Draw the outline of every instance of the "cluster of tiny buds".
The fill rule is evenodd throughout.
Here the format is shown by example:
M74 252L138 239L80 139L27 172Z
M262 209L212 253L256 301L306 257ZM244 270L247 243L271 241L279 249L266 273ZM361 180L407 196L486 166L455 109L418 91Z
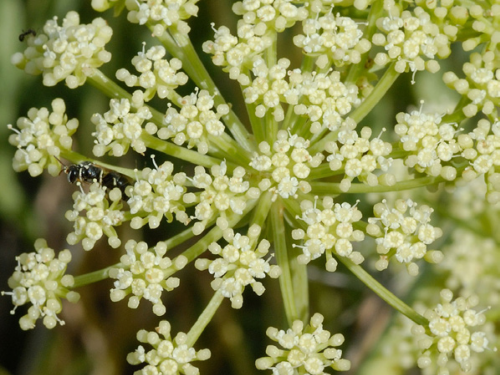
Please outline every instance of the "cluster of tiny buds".
M224 67L225 71L229 72L230 78L240 81L244 85L248 85L248 78L245 67L251 65L253 59L272 45L274 39L269 36L269 30L283 31L285 28L293 26L296 22L308 18L308 12L306 7L298 7L290 2L275 2L265 1L246 0L236 2L233 6L233 11L242 17L238 23L237 36L232 35L228 27L222 26L216 29L212 23L215 33L215 41L208 41L203 44L203 52L213 55L212 60L215 65Z
M489 341L486 336L485 332L476 330L472 331L475 327L485 324L485 317L483 313L488 309L476 313L472 308L478 304L479 300L475 295L468 298L459 297L453 300L453 294L449 289L445 289L440 292L441 302L434 309L425 311L424 315L429 321L427 328L416 324L412 329L413 335L419 337L418 344L422 354L417 360L418 367L425 369L434 364L438 366L438 375L450 375L447 368L451 355L463 371L470 371L472 367L472 352L480 353L487 349Z
M415 277L419 272L419 267L414 261L422 258L431 263L439 263L443 258L442 252L437 250L428 251L427 246L443 235L442 230L429 224L433 209L425 205L419 206L410 199L397 199L393 209L389 207L385 199L380 203L375 204L373 209L375 217L368 219L368 224L366 228L366 234L376 238L377 252L381 256L374 266L380 271L387 268L390 259L395 259L406 266L409 274Z
M182 67L182 63L179 59L174 58L169 61L163 58L166 54L166 49L162 46L154 46L145 51L145 43L143 43L143 51L132 59L132 63L140 75L138 76L131 74L127 69L123 68L119 69L116 73L117 80L125 82L128 87L138 86L144 89L144 100L147 102L151 100L155 94L161 99L167 98L173 101L175 97L174 93L177 88L186 84L189 78L185 73L179 71Z
M97 18L89 25L80 24L80 17L78 13L70 10L64 18L61 27L57 23L57 17L47 21L43 28L43 33L38 33L34 38L27 38L28 47L23 53L19 52L13 55L12 63L29 74L35 75L43 74L43 84L47 86L53 86L64 80L68 87L75 88L83 85L89 76L92 76L97 68L111 60L111 53L103 49L110 40L112 35L112 29L103 18Z
M262 279L267 275L273 278L278 278L281 274L281 270L279 266L275 265L270 265L268 260L262 259L268 254L270 247L270 242L264 239L257 244L257 241L261 233L261 227L255 224L249 228L247 236L235 233L230 227L223 231L224 240L229 244L223 247L215 242L211 243L208 248L211 253L220 257L212 261L200 258L195 262L195 267L200 270L204 270L208 269L210 273L214 275L215 280L211 283L213 290L220 290L224 297L229 298L233 308L238 309L242 307L243 301L243 292L246 286L249 284L257 295L262 295L265 290L263 284L255 279Z
M125 6L128 11L127 18L129 22L142 25L147 24L152 28L152 35L156 37L162 37L167 29L186 35L190 32L190 28L187 23L186 20L193 16L197 16L199 8L195 4L200 0L164 0L160 1L154 0L135 0L125 2ZM98 11L104 11L116 5L122 9L123 5L122 1L110 0L92 0L92 7Z
M199 374L199 369L193 366L190 362L197 361L203 361L210 358L211 354L210 349L204 349L197 351L188 344L188 337L185 333L179 332L173 339L171 336L171 327L169 321L160 321L159 326L153 331L140 330L137 334L137 340L142 343L150 345L154 348L148 351L141 345L133 352L128 354L127 359L128 363L133 365L146 364L141 371L135 372L142 374L197 375Z
M414 73L412 83L415 83L414 78L416 72L426 69L434 74L441 68L435 57L444 58L451 54L450 44L456 37L458 30L457 26L434 24L429 15L422 7L416 7L412 11L406 10L400 14L400 9L393 2L385 2L389 16L378 20L377 25L382 32L374 34L372 41L374 45L383 46L386 52L377 54L374 60L376 65L384 66L390 62L396 62L395 69L399 74L409 70ZM423 56L430 60L425 61Z
M293 26L297 21L301 21L307 18L308 14L307 7L301 7L296 5L289 1L262 0L244 0L235 2L232 9L235 14L241 16L242 22L238 26L238 34L247 40L254 36L264 36L268 30L273 30L281 32L288 28Z
M286 331L277 329L273 327L268 328L266 333L269 338L279 344L283 349L273 345L269 345L266 350L267 357L263 357L256 360L256 367L260 370L270 369L274 374L291 374L298 373L303 374L326 375L325 368L331 368L337 371L348 371L351 365L349 360L341 358L342 354L342 350L336 348L344 343L344 338L342 334L337 334L333 335L322 327L324 318L321 314L317 313L311 317L309 324L305 326L303 322L298 320L294 321L291 328Z
M155 168L146 168L140 171L133 186L130 190L130 197L127 201L130 208L130 212L133 216L130 224L133 229L138 229L148 224L150 228L157 228L160 224L164 216L170 223L175 216L176 220L186 225L190 222L189 216L185 213L185 208L182 201L182 197L186 190L186 175L182 173L173 174L174 166L172 162L165 162L158 167L154 161Z
M456 124L441 123L442 116L437 114L423 114L422 109L408 113L398 113L396 117L397 123L395 127L395 132L400 138L401 148L409 154L404 158L405 165L418 171L435 177L440 176L449 181L454 180L457 176L457 169L448 163L463 150L462 145L465 145L464 140L457 139L457 133Z
M303 34L294 35L293 41L296 46L303 49L306 54L314 56L322 56L318 59L320 68L323 61L328 61L327 57L334 62L336 66L342 66L348 64L358 64L361 60L361 56L369 50L371 46L370 42L362 37L364 33L360 29L358 23L349 17L344 17L339 14L334 15L331 7L320 16L319 11L315 18L308 18L303 23Z
M392 147L390 143L382 141L380 137L385 130L385 127L377 138L369 139L372 135L372 130L367 127L363 127L358 135L355 122L348 119L343 124L337 138L337 142L328 142L325 146L325 151L330 154L326 159L332 171L344 170L345 175L340 184L340 190L347 192L351 186L351 182L356 178L362 182L370 186L383 185L390 186L396 183L396 179L394 175L389 173L385 173L378 176L375 173L377 169L386 172L388 172L394 159L387 157L392 152Z
M146 150L146 146L141 137L143 129L148 133L154 133L157 129L156 125L152 122L145 122L153 117L150 110L144 103L144 93L137 89L130 100L125 98L121 99L110 99L110 110L106 112L102 115L98 113L94 114L91 118L92 123L96 126L96 131L91 134L96 138L93 152L95 156L100 157L107 153L113 156L120 157L127 153L130 146L138 153L143 154Z
M360 252L353 250L352 242L359 242L364 240L364 233L360 230L355 230L353 224L361 220L362 214L355 205L353 206L346 202L340 203L335 203L331 197L324 197L321 203L323 209L318 208L318 202L317 198L312 202L304 199L301 203L302 216L296 217L303 222L307 229L294 229L291 237L295 240L303 240L301 245L294 244L293 246L302 249L303 253L298 256L298 261L304 265L326 253L326 270L330 272L335 272L338 263L334 255L348 258L357 264L361 264L364 258Z
M474 117L479 111L488 116L495 116L496 109L499 104L500 90L500 71L497 66L497 54L493 51L487 51L481 54L476 53L470 54L470 62L463 65L463 71L467 78L460 78L453 72L449 71L443 75L443 79L447 86L470 100L470 103L465 106L462 111L465 116L469 118ZM499 33L496 38L500 37Z
M22 330L34 329L36 320L43 318L43 323L46 328L53 329L57 324L64 325L64 321L57 316L62 310L62 298L76 304L80 297L79 293L69 290L74 284L73 276L65 274L68 263L72 260L71 252L66 249L56 254L54 250L48 247L45 239L37 239L34 245L36 252L24 253L17 257L18 264L8 283L13 292L2 292L2 295L10 295L15 308L11 311L13 315L17 307L27 304L31 304L26 315L20 318L19 323Z
M158 316L165 315L166 309L161 299L163 290L171 291L180 285L180 279L169 276L186 266L187 260L186 256L180 255L173 261L168 257L166 257L167 247L164 242L158 242L154 248L150 249L144 241L138 242L130 239L125 245L126 254L120 258L120 267L114 267L109 270L109 277L116 280L113 287L110 291L110 298L114 303L123 299L128 295L131 295L128 300L128 307L134 309L138 307L142 298L150 301L153 305L153 312Z
M166 140L171 139L173 143L181 146L187 143L187 148L192 148L196 146L198 152L205 155L208 151L212 141L216 137L224 136L225 127L220 117L227 115L230 109L227 104L220 104L215 106L214 99L207 90L200 90L196 89L196 91L178 100L179 110L170 105L164 115L163 124L159 129L157 133L158 138Z
M51 104L52 112L48 109L44 107L39 109L35 108L31 108L28 112L26 117L21 117L16 121L17 129L10 125L7 126L15 133L10 135L9 139L9 143L17 147L13 162L13 169L18 172L28 170L29 174L33 177L39 176L46 168L52 176L57 176L61 170L61 164L57 158L60 156L61 151L69 151L72 147L72 140L71 135L75 133L78 127L79 123L77 119L72 119L68 120L66 113L66 107L63 99L58 98L53 100Z
M122 224L125 220L125 214L122 210L123 205L122 198L122 193L119 188L114 188L108 193L107 188L96 181L90 187L88 192L80 191L75 191L73 195L74 204L72 210L68 210L65 215L67 220L74 223L74 230L67 237L67 242L72 245L82 241L82 247L86 250L91 250L99 239L104 235L108 237L108 242L111 247L117 248L121 245L121 241L118 236L114 227ZM81 211L86 214L80 215Z
M460 157L470 164L462 170L460 177L467 182L474 180L479 175L484 175L487 182L487 191L486 198L491 204L500 201L500 174L495 170L500 164L499 138L500 134L500 121L496 121L492 124L486 119L480 119L473 131L465 134L458 134L460 129L456 130L456 125L448 123L441 124L441 116L437 114L425 114L421 110L408 113L400 113L396 116L397 124L394 131L400 138L400 148L408 153L404 158L405 165L419 172L434 177L441 177L447 181L455 181L459 176L457 167L452 164L452 159Z
M276 195L280 195L283 198L296 198L299 190L304 193L310 193L311 187L307 180L312 168L318 167L325 157L320 153L311 156L307 150L309 146L309 141L296 135L293 135L285 130L280 130L277 135L277 140L273 143L272 148L266 141L259 143L259 149L260 153L255 153L250 162L250 166L257 171L270 173L272 180L264 179L261 181L259 186L263 191L271 189Z
M228 176L226 163L222 161L221 165L213 165L208 174L204 167L199 166L195 167L195 173L193 177L189 179L193 187L201 189L201 192L183 194L183 202L189 205L196 204L194 215L190 218L196 221L193 227L193 233L197 235L201 234L208 223L212 221L217 217L216 222L217 226L224 231L228 226L228 222L227 217L232 214L242 215L250 201L254 201L259 198L261 191L256 187L250 187L249 182L245 178L246 170L242 167L235 168L232 176Z

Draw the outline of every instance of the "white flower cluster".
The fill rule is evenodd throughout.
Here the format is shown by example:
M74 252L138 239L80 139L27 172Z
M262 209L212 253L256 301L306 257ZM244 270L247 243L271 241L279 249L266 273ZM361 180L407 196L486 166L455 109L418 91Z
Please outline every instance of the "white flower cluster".
M256 244L261 232L261 228L254 224L249 228L247 236L236 233L230 228L223 231L223 237L229 243L223 247L215 242L211 243L208 248L211 253L220 257L212 261L200 258L195 262L195 267L200 270L208 270L215 278L211 284L214 290L221 290L223 296L230 299L233 308L238 309L242 307L243 301L243 292L246 286L249 284L257 295L262 295L266 288L256 279L262 279L267 275L273 278L278 278L281 274L281 270L279 266L269 264L269 260L262 259L269 253L270 245L269 241L263 240Z
M173 143L181 146L186 143L188 148L196 147L198 152L202 154L206 154L214 141L214 137L222 137L224 134L225 127L220 118L229 113L229 106L225 104L216 105L214 112L214 98L205 90L200 90L184 97L179 100L180 111L170 105L167 110L163 120L163 126L158 129L157 136L161 139L171 139Z
M139 342L151 345L154 348L146 352L145 348L141 345L133 352L128 354L127 359L128 363L135 365L146 363L147 365L140 370L135 372L135 374L148 375L162 374L177 375L199 375L199 369L193 366L190 362L197 361L203 361L209 359L211 354L209 349L204 349L197 351L187 344L187 334L180 332L173 338L171 336L171 327L169 321L161 321L155 331L140 330L137 334L137 338Z
M405 159L405 163L408 167L412 167L419 172L427 174L434 177L439 176L448 181L456 180L458 173L457 167L451 164L453 158L457 156L462 157L469 165L463 169L461 176L465 181L470 182L479 175L484 175L487 182L487 198L490 203L500 202L500 174L495 170L500 164L500 121L495 121L492 125L487 119L480 119L473 131L466 134L458 134L453 124L445 124L438 126L442 118L438 115L427 115L418 111L414 111L409 114L401 113L396 116L398 123L395 128L395 132L400 136L401 148L410 153Z
M309 13L314 16L303 21L303 30L304 34L298 34L294 36L293 41L296 46L302 49L307 55L318 56L322 56L321 61L325 63L332 59L334 64L339 67L348 64L356 64L360 62L362 54L366 53L371 48L371 43L362 37L363 33L359 28L358 23L350 17L344 17L339 14L333 15L333 6L321 15L313 11Z
M350 258L355 264L361 264L364 259L361 253L353 250L352 242L359 242L364 240L364 233L360 230L355 230L353 224L361 220L362 214L356 206L352 206L346 202L340 203L335 203L331 197L324 197L322 201L323 209L317 208L317 201L313 202L306 200L301 201L302 216L297 216L297 218L303 221L307 227L305 231L302 229L293 229L292 234L293 240L302 240L304 244L300 245L295 244L292 246L301 248L304 252L298 258L299 263L306 264L326 253L326 270L333 273L337 267L337 261L332 255Z
M338 130L343 121L343 116L346 116L352 109L360 104L361 100L358 96L358 89L357 85L342 82L341 75L339 71L333 71L329 73L308 73L304 72L299 69L295 69L289 73L291 88L284 95L288 104L293 106L294 113L302 118L310 128L310 133L317 134L326 129L333 132Z
M96 125L96 131L92 134L96 139L93 152L97 157L101 157L107 152L113 156L120 157L127 153L130 146L138 153L142 154L147 150L144 142L141 138L144 122L152 118L152 114L149 108L144 105L143 93L138 90L135 91L131 101L128 99L110 99L110 110L102 115L98 113L94 114L91 119L92 123ZM157 128L152 122L147 122L144 126L147 132L155 132Z
M399 7L395 5L393 0L384 3L389 14L387 17L378 19L377 26L382 33L375 33L372 39L373 45L382 46L387 51L378 53L374 59L375 65L384 66L390 62L396 61L395 70L400 73L410 70L415 73L426 69L433 73L441 69L435 58L446 58L451 54L450 42L455 39L458 30L456 26L447 25L443 27L433 22L429 14L422 7L415 7L412 11L406 10L401 13ZM428 58L426 62L421 56Z
M78 127L79 123L77 119L68 119L65 113L66 109L65 103L62 99L58 98L51 101L52 113L45 106L39 109L35 108L31 108L28 112L26 117L20 117L17 121L18 130L10 125L7 126L16 133L9 136L9 143L17 147L15 155L13 159L13 169L17 172L27 170L32 177L39 176L46 167L50 174L54 176L58 175L61 170L61 162L56 158L60 157L61 151L70 151L72 146L72 140L71 135L75 132Z
M395 176L386 173L378 176L374 173L377 170L388 171L392 164L392 158L386 157L392 152L392 144L382 141L379 137L369 140L372 134L372 130L367 127L363 127L358 135L355 122L347 118L338 134L336 142L328 142L325 146L325 151L329 153L326 159L332 171L344 170L345 175L340 184L341 191L348 191L351 185L352 180L356 178L360 181L374 187L379 184L390 185L395 183Z
M244 86L248 86L243 89L244 98L246 103L251 104L255 107L255 115L259 118L263 118L269 109L274 109L273 116L276 121L282 121L285 115L282 107L280 103L283 102L290 90L290 85L285 79L287 75L287 69L290 64L290 60L283 58L278 61L277 64L270 68L262 57L257 57L253 60L252 67L252 72L255 78L251 82L248 76L243 80L244 76L240 76L239 81Z
M243 0L235 3L232 9L235 14L241 16L241 20L238 24L238 36L248 40L252 36L262 36L270 31L274 31L281 32L288 28L292 27L297 21L301 21L307 17L308 12L306 8L295 5L293 0Z
M119 69L116 74L117 79L124 82L129 87L138 86L144 88L144 99L146 102L151 100L155 94L161 99L167 98L173 101L175 89L187 83L189 77L183 72L178 72L182 67L182 63L179 59L174 58L169 61L164 58L166 51L163 46L154 46L146 51L143 51L133 58L132 63L140 75L138 76L131 74L127 69L123 68Z
M124 4L129 13L127 15L128 22L137 23L141 25L147 24L152 30L154 36L159 37L163 36L167 28L171 27L184 34L189 34L190 28L185 20L197 15L199 8L195 5L199 0L99 0L92 0L92 7L97 11L103 12L116 5L121 10Z
M307 150L310 142L301 137L291 134L284 130L280 130L277 135L277 140L273 143L272 148L266 141L259 143L259 149L260 153L254 153L249 166L259 172L266 172L270 174L271 179L266 178L262 179L259 186L263 191L270 189L275 195L279 194L283 199L294 198L298 196L297 189L308 194L311 190L311 186L307 180L312 168L318 167L325 157L320 153L311 156Z
M222 26L215 30L215 41L208 41L203 44L203 52L213 55L212 60L215 65L224 67L224 71L229 73L230 78L244 82L248 85L247 66L251 66L254 59L273 44L272 30L281 31L292 26L298 21L306 19L308 15L307 7L298 7L289 0L245 0L234 3L233 9L235 13L242 16L238 22L237 29L237 36L232 35L228 27Z
M175 277L170 277L170 275L183 268L187 263L187 258L181 254L173 263L170 258L165 256L167 249L165 242L158 242L153 249L148 249L147 243L130 240L125 245L126 254L120 258L120 267L114 267L109 270L109 276L115 280L114 287L110 291L110 298L114 303L123 299L128 295L131 295L128 300L128 307L134 309L138 307L142 298L143 298L153 303L153 312L158 316L165 315L166 309L161 299L163 290L171 291L180 285L180 280Z
M264 50L272 45L272 41L269 37L252 35L248 41L239 41L238 37L232 35L228 27L222 26L215 30L214 41L206 41L203 45L203 51L208 54L212 55L212 61L217 66L222 66L224 71L228 72L231 79L236 80L241 78L242 82L249 81L246 74L247 66L251 64L253 58L260 55Z
M445 1L439 8L445 6L449 13L449 17L443 18L448 20L455 25L459 25L463 27L465 24L469 25L473 31L464 35L462 47L465 51L471 51L488 40L494 46L498 43L499 31L498 33L500 23L499 18L500 10L497 3L483 3L479 2L463 3L458 3L454 1ZM432 3L428 3L432 8ZM443 9L438 12L442 13ZM436 7L435 2L433 7ZM492 50L496 48L493 46ZM486 50L484 53L488 53Z
M65 215L67 220L74 223L73 232L69 233L67 237L67 242L72 245L82 241L82 245L85 250L90 250L94 247L96 242L104 235L108 237L108 242L111 247L117 248L121 245L121 241L118 236L114 227L122 224L125 220L125 214L122 210L123 204L122 197L122 193L119 188L115 188L108 192L105 187L102 187L98 182L94 182L90 187L88 192L80 191L75 191L73 195L73 210L68 210ZM84 215L80 215L83 211ZM108 196L109 200L105 197Z
M481 54L476 53L470 54L470 62L463 65L463 71L467 77L459 79L455 73L450 71L444 74L443 79L447 86L456 91L461 95L468 98L471 101L462 110L465 115L470 118L475 116L480 110L486 115L491 115L495 116L497 107L500 105L500 69L498 69L497 56L494 51L487 51Z
M369 218L366 233L376 238L377 252L381 256L375 265L377 270L381 271L387 268L390 259L395 259L406 266L409 274L415 277L419 272L419 268L415 261L423 258L430 263L439 263L444 255L439 251L428 251L426 247L443 235L442 229L430 225L431 216L433 209L425 205L421 205L417 209L417 204L410 199L399 199L394 203L394 208L390 208L385 200L375 205L373 210L375 217Z
M420 110L409 113L400 113L396 116L398 123L395 127L395 131L400 138L401 149L409 153L405 158L405 164L419 172L435 177L439 176L448 181L457 180L458 170L452 163L452 159L457 156L463 158L470 165L462 169L461 177L468 182L472 181L479 175L484 175L487 182L487 198L490 203L500 202L500 174L495 170L500 164L500 121L496 121L492 124L486 119L480 119L473 131L466 134L458 134L454 124L440 124L441 118L438 114L430 115L423 114Z
M43 84L47 86L53 86L64 79L68 87L73 88L83 85L88 77L93 75L96 68L111 60L111 53L105 50L105 45L110 41L112 34L112 28L108 26L106 20L97 17L91 24L80 24L80 18L78 13L70 10L64 18L61 27L57 22L57 17L47 21L43 28L43 33L39 33L33 38L27 38L28 48L22 53L15 53L12 58L12 63L29 74L35 75L43 74Z
M328 73L314 73L304 72L299 69L287 70L291 61L283 57L272 68L268 68L266 62L260 57L255 57L252 62L253 81L249 76L243 74L238 77L238 81L243 87L248 86L243 90L245 102L255 106L255 115L262 119L269 109L273 109L273 116L276 122L284 120L285 115L281 103L285 103L293 106L294 114L301 117L312 133L316 134L325 129L332 131L337 130L342 121L342 117L350 112L353 107L362 103L358 97L358 89L356 85L342 83L340 73L336 71ZM288 77L288 81L284 78Z
M237 167L233 172L231 177L227 175L227 167L225 161L218 165L214 165L208 174L204 168L200 166L195 167L195 175L190 180L194 188L201 189L201 192L184 194L183 200L187 204L196 204L194 215L190 218L198 220L193 227L193 232L197 235L202 233L207 224L211 222L217 218L216 224L223 230L228 227L228 222L227 217L233 213L242 215L247 206L249 200L253 200L258 199L261 193L259 189L255 187L250 187L250 183L245 178L246 170L242 167Z
M215 31L215 41L208 41L203 44L203 49L205 53L213 55L212 59L215 65L224 67L224 70L230 73L230 78L237 79L241 74L246 72L246 66L250 65L254 57L259 56L264 50L272 45L273 41L269 34L270 30L282 31L286 28L293 26L296 22L307 18L308 12L305 7L298 7L289 0L245 0L234 3L233 10L236 14L242 16L237 25L237 36L233 36L227 26L222 26Z
M173 215L175 215L176 220L186 225L191 221L185 211L185 208L182 202L182 198L185 191L186 175L182 173L173 174L174 165L170 162L166 162L161 165L152 169L147 167L141 171L130 191L130 198L127 202L130 208L130 213L134 216L131 222L131 227L137 229L147 224L152 228L158 228L163 217L166 217L169 223L173 220Z
M424 369L433 365L437 365L439 374L448 375L447 367L451 356L458 363L463 371L470 371L473 352L479 353L488 348L488 340L485 333L474 328L485 323L485 317L482 312L477 312L472 309L479 301L475 295L466 299L460 296L453 301L453 294L449 289L445 289L440 292L441 302L434 309L425 311L424 315L429 321L429 327L415 326L411 329L413 334L420 337L418 344L423 353L418 359L417 363L420 368Z
M58 323L64 326L64 322L57 316L62 310L62 298L75 304L81 296L76 292L68 290L75 284L73 276L64 274L72 257L71 252L67 249L60 252L56 255L54 250L48 247L45 239L37 239L34 245L36 252L24 253L17 257L18 264L13 275L7 280L12 292L2 292L2 295L10 295L15 308L11 311L13 315L17 307L27 304L31 304L26 315L22 316L19 321L22 330L34 329L36 320L43 318L43 323L46 328L53 329Z
M459 139L463 148L462 155L470 163L470 167L466 168L462 175L465 180L470 181L478 175L484 175L487 186L486 198L489 203L493 204L500 201L500 174L497 170L500 165L500 121L497 120L492 124L486 119L479 120L475 129L467 135L462 135Z
M344 343L344 338L342 334L337 334L333 335L322 327L324 318L321 314L317 313L311 317L309 325L304 326L304 323L298 320L294 321L291 328L286 331L277 329L273 327L269 327L266 333L269 338L279 344L283 349L273 345L269 345L266 350L267 357L259 358L256 362L256 367L261 370L271 369L274 374L291 374L298 373L302 374L329 375L323 370L326 368L331 368L337 371L348 371L350 368L350 361L342 358L342 350L336 348Z
M411 168L415 168L417 172L424 173L434 177L439 176L443 177L446 181L453 181L457 176L457 170L450 162L454 156L460 155L464 142L457 141L457 132L456 125L447 123L441 124L441 116L437 114L426 114L419 111L413 111L410 113L398 113L396 117L397 123L395 127L395 132L400 138L401 149L409 153L404 160L405 165Z

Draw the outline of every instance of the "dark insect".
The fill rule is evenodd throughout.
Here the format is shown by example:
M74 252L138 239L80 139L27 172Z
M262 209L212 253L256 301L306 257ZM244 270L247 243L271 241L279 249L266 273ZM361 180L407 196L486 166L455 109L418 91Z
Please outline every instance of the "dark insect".
M124 193L126 188L131 185L129 181L126 177L115 172L106 170L88 161L85 161L78 164L74 164L69 166L63 166L62 172L66 173L69 182L75 184L79 182L88 183L98 182L102 186L110 190L117 187Z
M19 36L19 41L23 42L26 36L30 35L36 36L36 31L32 29L28 29L27 31L23 31Z

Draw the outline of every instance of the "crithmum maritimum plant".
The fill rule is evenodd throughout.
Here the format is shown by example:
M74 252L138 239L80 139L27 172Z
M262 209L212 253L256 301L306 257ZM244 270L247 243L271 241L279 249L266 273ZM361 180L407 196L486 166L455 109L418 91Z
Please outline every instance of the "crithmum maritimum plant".
M113 40L113 28L100 16L86 24L74 10L46 22L40 31L24 35L25 50L14 55L11 62L29 74L42 75L45 87L61 84L76 90L87 83L109 96L109 110L86 119L68 118L64 98L55 98L49 107L32 108L13 125L9 142L16 147L13 168L36 177L46 172L55 177L72 166L77 187L65 217L73 226L66 243L89 251L106 239L116 261L100 271L72 276L66 272L73 255L69 250L55 251L42 239L35 241L35 251L22 254L9 283L14 310L29 307L19 321L22 329L33 329L39 319L47 329L63 324L64 301L79 303L79 287L110 278L110 299L114 302L125 300L130 309L151 303L158 328L144 327L136 334L140 344L126 359L141 374L198 374L198 361L210 361L212 348L198 348L198 342L227 297L233 309L245 309L249 288L259 297L270 287L280 290L284 321L276 314L265 333L274 343L262 348L253 369L275 374L319 374L350 370L362 373L376 365L402 374L416 368L424 374L487 373L497 367L495 320L498 324L499 271L490 265L500 260L497 235L490 230L497 220L500 197L500 124L497 113L500 100L499 42L500 38L500 4L457 1L337 1L245 0L232 3L237 28L212 24L212 34L197 52L190 39L191 25L198 15L198 0L93 0L92 7L106 18L116 14L149 30L156 42L144 42L141 50L111 77L102 68L115 57L106 49ZM349 324L338 323L314 298L314 285L307 277L311 270L323 276L350 275L412 322L394 322L380 340L381 344L364 362L355 355L360 343L348 336ZM424 71L440 77L458 99L451 108L416 103L420 108L399 113L388 123L373 116L399 76L415 85ZM195 266L199 278L210 276L213 296L184 334L169 321L169 292L182 289L186 281L178 271ZM204 53L241 88L245 111L241 111L222 95L198 55ZM93 155L82 155L73 142L81 121L92 123ZM460 71L442 71L448 58L462 48L468 56ZM407 296L413 296L415 308L406 303L396 285L386 282L388 276L405 278ZM103 161L106 156L121 158L132 154L140 161L135 169ZM476 271L470 279L461 278L451 259L460 267L468 255ZM455 232L478 239L467 254L462 254ZM300 52L301 62L284 57L283 46ZM121 226L131 227L137 239L120 236ZM488 257L472 256L486 247ZM165 233L165 227L183 228L174 233ZM396 349L392 343L399 339L406 344ZM205 1L213 7L227 4Z

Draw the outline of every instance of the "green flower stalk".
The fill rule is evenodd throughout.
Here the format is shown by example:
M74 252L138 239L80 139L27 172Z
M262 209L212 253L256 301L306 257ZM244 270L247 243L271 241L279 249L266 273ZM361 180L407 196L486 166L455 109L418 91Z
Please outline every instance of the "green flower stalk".
M451 238L465 229L487 242L499 216L493 205L500 202L500 48L500 5L449 0L405 2L370 0L341 1L241 0L231 6L237 20L236 30L212 23L213 36L198 52L190 40L191 25L198 13L198 0L92 0L92 7L101 13L113 8L116 15L149 29L156 42L148 42L131 60L135 73L122 66L109 78L100 68L113 58L106 48L114 32L102 17L84 25L75 11L48 21L39 32L25 34L26 49L13 55L12 63L29 74L42 75L45 87L62 83L73 90L88 83L109 97L109 110L86 119L68 119L63 98L53 99L51 108L33 108L13 126L9 142L16 147L12 168L37 177L47 170L52 177L64 172L77 187L65 217L74 226L66 241L89 252L105 237L116 261L105 268L74 277L64 274L71 257L66 249L57 254L40 239L35 243L36 253L23 254L9 283L14 306L31 305L20 321L21 329L32 329L39 318L48 329L61 324L62 299L77 302L77 287L111 278L110 301L128 300L128 308L137 309L144 298L153 304L152 313L169 320L169 305L164 292L183 290L187 281L182 270L197 268L200 281L209 277L214 296L188 332L171 337L172 322L162 320L155 331L140 330L136 339L154 348L148 351L141 345L126 358L131 365L144 365L139 374L199 374L191 362L210 360L210 349L193 349L227 298L233 309L246 309L249 285L258 297L270 290L280 292L283 309L270 318L278 325L288 322L288 329L267 328L267 336L281 346L268 345L265 356L256 360L256 369L279 374L314 374L363 369L362 358L352 362L357 341L345 340L350 328L341 321L352 310L340 311L334 319L320 302L307 275L311 269L333 278L349 274L415 324L406 326L409 347L399 374L413 367L446 375L458 371L492 371L500 362L482 355L498 346L495 329L469 329L499 319L500 312L491 295L500 296L499 283L479 284L475 279L498 276L498 270L490 267L468 279L454 268L464 265ZM373 114L398 78L416 85L423 71L436 76L460 42L465 52L474 49L461 71L441 74L445 85L461 95L454 108L448 110L436 103L396 114L392 123L383 123ZM222 95L197 53L204 53L240 87L244 112ZM93 156L81 154L73 139L81 121L92 123ZM482 210L454 216L453 193L461 189L470 193L462 203ZM407 304L411 296L430 306L440 294L442 303L424 313ZM137 159L135 170L99 159L126 157ZM282 56L282 38L290 38L286 46L302 54L302 62ZM491 264L500 260L499 239L488 252ZM391 277L404 279L407 295L386 280ZM372 351L389 369L391 352ZM138 239L122 236L119 226L128 226ZM388 329L381 342L388 342L401 331ZM482 284L489 290L469 296ZM434 195L424 192L424 188L438 190ZM485 304L481 313L471 308Z

